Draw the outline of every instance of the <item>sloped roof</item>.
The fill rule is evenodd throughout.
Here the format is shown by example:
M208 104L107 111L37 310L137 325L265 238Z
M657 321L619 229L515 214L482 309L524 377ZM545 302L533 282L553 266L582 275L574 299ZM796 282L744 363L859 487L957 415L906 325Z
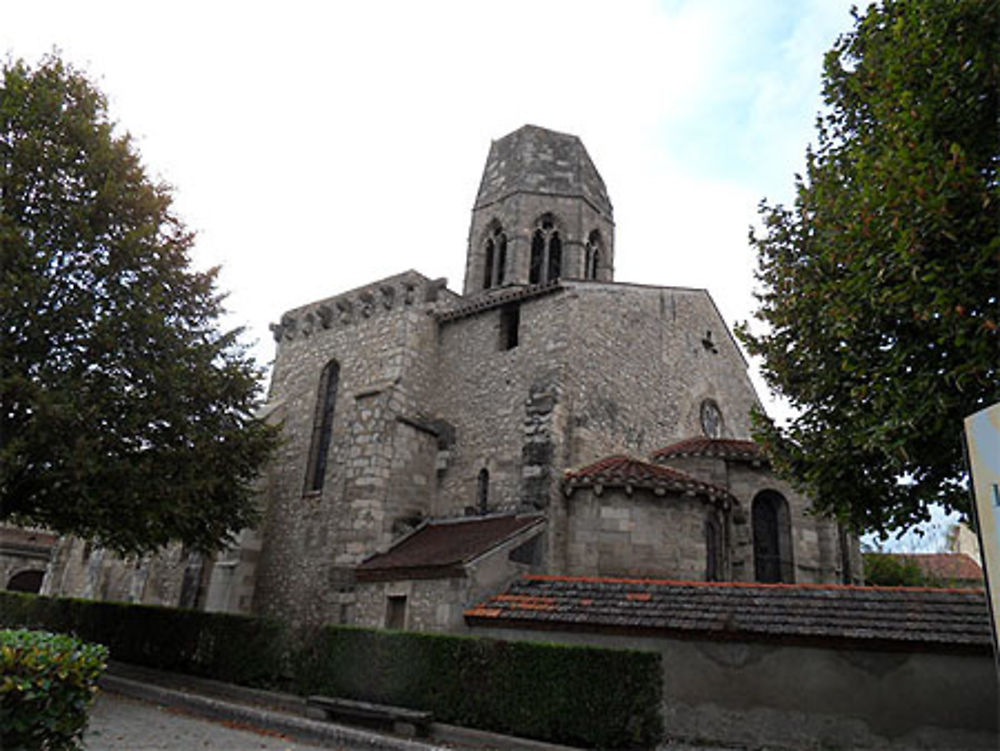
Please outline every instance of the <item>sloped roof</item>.
M623 455L613 455L576 470L567 470L564 475L564 488L570 492L577 487L623 487L627 486L680 493L691 493L721 500L734 500L728 490L696 479L680 471L659 465L653 464Z
M651 456L654 461L667 458L696 457L712 457L730 460L749 461L766 461L766 457L758 444L752 441L728 439L716 439L699 436L686 439L656 450Z
M492 142L475 205L475 209L491 204L517 192L526 192L565 196L577 196L585 199L596 209L610 218L612 214L612 207L603 181L578 136L556 132L532 125L526 125L511 133Z
M990 619L984 594L975 590L691 582L645 579L567 577L528 575L517 580L504 592L465 612L466 621L472 625L709 638L835 644L851 647L866 645L895 648L914 648L920 645L937 645L962 651L982 651L991 649Z
M451 520L430 521L399 541L386 552L369 557L355 569L358 581L377 581L422 578L440 578L464 576L464 565L525 530L544 523L544 516L537 514L473 517Z
M868 555L886 555L901 561L911 561L917 564L926 575L945 582L956 581L983 582L984 577L983 570L970 556L964 553L920 553L908 554L886 553Z

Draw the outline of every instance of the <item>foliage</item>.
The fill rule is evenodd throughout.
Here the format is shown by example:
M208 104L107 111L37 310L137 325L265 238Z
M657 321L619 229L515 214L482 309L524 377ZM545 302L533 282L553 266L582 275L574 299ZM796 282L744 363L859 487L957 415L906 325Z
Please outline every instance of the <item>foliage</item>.
M96 682L106 667L107 649L99 644L87 644L68 636L28 630L0 630L0 740L3 747L9 749L77 749L87 723L87 713L97 689Z
M750 236L759 258L758 318L766 324L766 333L753 334L745 324L738 332L750 352L763 358L764 377L800 414L785 428L758 414L755 431L781 472L814 497L819 511L834 513L860 531L907 527L926 518L932 502L963 512L967 510L961 442L962 418L1000 398L998 291L1000 287L1000 109L1000 0L886 0L862 13L854 11L855 27L840 38L825 60L824 89L828 113L818 121L818 149L807 154L806 178L797 178L795 208L761 203L763 230Z
M927 574L915 560L904 555L899 555L883 553L864 553L864 564L865 584L875 586L934 587L943 587L947 584Z
M551 741L604 748L638 748L654 746L663 733L660 711L662 684L659 654L528 642L512 642L424 633L381 631L344 627L328 627L316 634L311 647L300 654L296 672L300 691L428 710L440 721Z
M42 628L66 632L107 645L113 659L154 668L186 673L246 685L278 685L282 679L288 642L284 626L274 620L236 615L121 603L47 597L0 591L0 625Z
M90 538L121 552L149 551L176 539L200 550L209 550L256 519L250 485L276 440L274 431L253 417L261 374L238 341L239 331L220 332L221 296L215 289L216 269L203 274L189 269L193 236L172 212L170 189L150 180L129 137L116 134L101 93L80 73L50 55L34 68L20 61L3 64L0 76L0 518Z
M653 747L663 733L660 709L662 686L661 657L654 653L343 627L330 627L293 633L279 622L259 618L127 604L56 598L0 591L0 626L25 626L64 630L108 645L113 660L260 687L287 689L290 683L303 693L315 693L431 710L437 720L552 741L607 748Z

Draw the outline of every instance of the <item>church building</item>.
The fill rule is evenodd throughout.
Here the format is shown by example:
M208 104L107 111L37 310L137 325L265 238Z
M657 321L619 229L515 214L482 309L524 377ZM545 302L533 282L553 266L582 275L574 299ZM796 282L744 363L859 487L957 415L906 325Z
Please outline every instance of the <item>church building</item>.
M758 404L744 358L707 290L654 286L616 281L613 209L605 184L578 137L528 125L492 143L472 212L462 295L412 270L286 312L272 328L278 345L268 404L269 418L283 426L285 441L261 485L266 518L247 555L233 565L253 569L252 609L304 622L336 622L424 629L461 629L463 610L500 590L520 573L771 582L850 582L860 575L856 542L832 521L809 514L809 502L773 475L765 457L750 439L750 409Z

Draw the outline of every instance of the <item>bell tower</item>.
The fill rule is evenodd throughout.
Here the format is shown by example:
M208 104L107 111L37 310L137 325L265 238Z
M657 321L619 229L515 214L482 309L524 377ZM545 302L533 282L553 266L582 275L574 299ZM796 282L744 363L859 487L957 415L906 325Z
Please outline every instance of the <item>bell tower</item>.
M547 283L562 278L614 281L614 233L613 210L602 179L579 138L528 124L492 143L472 213L463 293L466 297L505 287Z

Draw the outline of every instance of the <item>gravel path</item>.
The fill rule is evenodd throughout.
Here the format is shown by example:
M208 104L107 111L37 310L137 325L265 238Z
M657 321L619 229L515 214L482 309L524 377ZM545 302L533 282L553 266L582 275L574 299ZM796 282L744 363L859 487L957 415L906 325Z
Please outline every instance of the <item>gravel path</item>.
M272 732L210 720L113 693L101 692L90 715L90 724L84 738L88 751L196 751L201 748L215 751L313 751L322 747L288 739Z

